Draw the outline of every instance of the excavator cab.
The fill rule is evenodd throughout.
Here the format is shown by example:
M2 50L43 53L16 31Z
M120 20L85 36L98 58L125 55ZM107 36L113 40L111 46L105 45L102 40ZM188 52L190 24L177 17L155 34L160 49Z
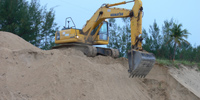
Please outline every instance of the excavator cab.
M100 25L101 27L99 31L97 35L97 40L104 41L108 41L108 22L106 21L104 21L102 25L102 26L99 24L91 33L91 35L94 35L99 27Z
M99 38L100 40L104 40L107 41L108 39L108 22L103 22L103 26L102 24L100 31L99 32Z

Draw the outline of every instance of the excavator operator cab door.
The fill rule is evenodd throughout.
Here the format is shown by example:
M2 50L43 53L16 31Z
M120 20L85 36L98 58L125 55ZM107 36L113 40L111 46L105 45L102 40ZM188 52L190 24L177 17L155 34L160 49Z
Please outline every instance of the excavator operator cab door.
M108 39L108 22L104 21L102 26L101 27L99 31L99 40L102 40L107 41Z

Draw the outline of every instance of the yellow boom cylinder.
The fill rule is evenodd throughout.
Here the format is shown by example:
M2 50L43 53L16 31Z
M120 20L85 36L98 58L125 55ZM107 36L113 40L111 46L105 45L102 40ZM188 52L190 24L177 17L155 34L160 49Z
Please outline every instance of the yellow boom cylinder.
M121 2L113 4L107 4L106 7L110 7L119 5L124 4L126 4L126 1L122 2Z

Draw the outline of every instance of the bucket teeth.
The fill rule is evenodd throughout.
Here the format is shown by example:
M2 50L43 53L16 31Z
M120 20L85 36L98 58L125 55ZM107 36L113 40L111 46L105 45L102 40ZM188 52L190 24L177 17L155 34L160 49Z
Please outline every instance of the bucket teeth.
M133 77L131 78L136 77L145 78L146 76L150 71L154 65L155 61L155 58L153 54L151 53L144 52L138 51L133 50L132 52L132 56L130 51L128 54L129 68L128 72L129 70L130 76L128 77Z
M135 77L141 78L145 78L147 76L145 74L139 75L132 73L129 75L129 79L131 76L132 78Z

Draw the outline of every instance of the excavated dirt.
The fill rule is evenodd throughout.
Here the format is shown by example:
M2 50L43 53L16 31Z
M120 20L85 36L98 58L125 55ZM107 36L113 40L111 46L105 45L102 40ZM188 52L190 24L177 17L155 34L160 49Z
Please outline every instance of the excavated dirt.
M128 67L128 63L127 59L123 58L114 59L110 57L101 56L93 57L86 57L82 52L73 49L59 50L58 49L45 51L38 48L32 45L21 38L11 33L5 32L0 32L0 100L199 100L198 93L200 92L199 89L192 89L200 86L198 82L200 79L194 75L199 75L199 73L193 73L192 76L185 70L182 74L189 74L181 77L174 77L178 74L177 69L168 72L169 68L156 64L146 78L142 79L138 78L128 78L129 75L127 71ZM186 80L191 79L188 77L194 77L197 81L190 80L192 84L186 86L181 80Z

